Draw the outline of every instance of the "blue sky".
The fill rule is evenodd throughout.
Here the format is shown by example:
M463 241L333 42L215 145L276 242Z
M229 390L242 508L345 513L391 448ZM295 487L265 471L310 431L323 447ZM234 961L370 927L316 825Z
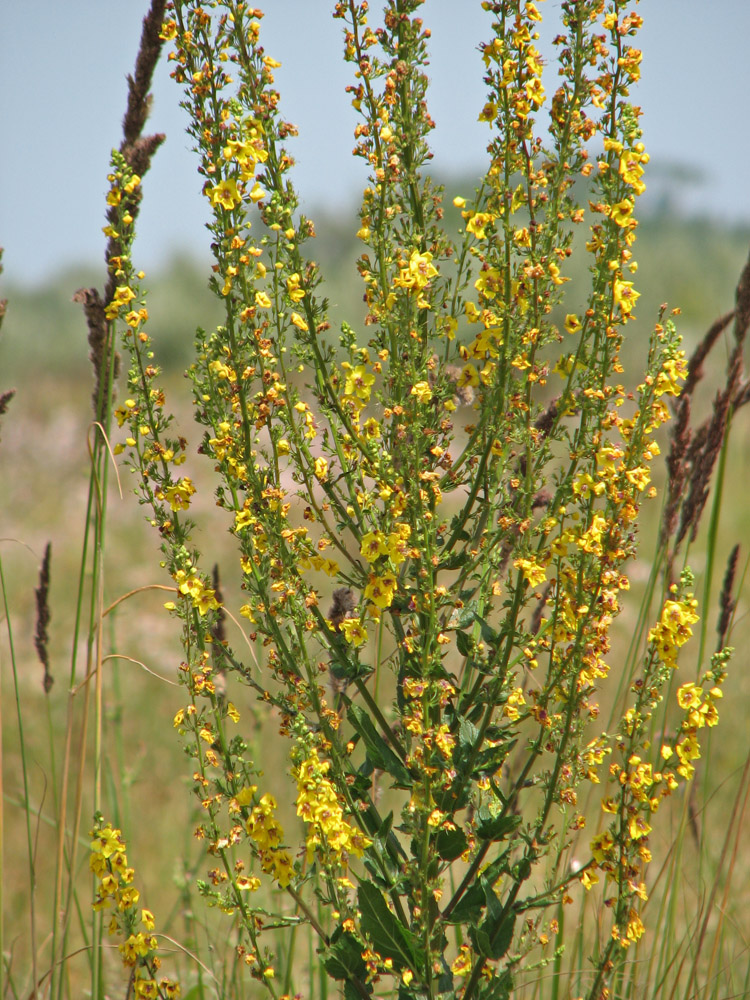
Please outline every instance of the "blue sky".
M147 0L35 0L34 4L1 1L0 8L0 129L4 140L0 168L0 237L7 277L32 285L70 265L102 260L104 200L110 148L120 142L119 125L125 107L125 76L132 68ZM658 170L678 162L694 171L696 180L671 192L680 206L736 221L750 221L750 116L747 109L750 80L747 40L750 36L750 3L740 0L644 0L636 7L646 22L637 43L644 51L642 82L630 96L644 108L644 138L653 161L651 190L659 186ZM355 118L344 91L351 70L341 62L341 23L331 20L329 0L266 0L262 36L267 52L283 63L276 75L284 117L297 125L301 135L289 145L298 163L294 178L306 209L349 210L364 179L362 162L350 156ZM442 172L481 171L488 130L475 121L484 99L478 42L489 37L489 19L477 0L425 0L422 17L433 32L430 109L438 125L433 140L436 168ZM205 254L205 209L175 86L164 61L155 80L151 130L165 131L168 137L147 179L136 253L145 269L157 267L176 251ZM539 6L545 18L543 40L554 35L560 0L547 0ZM371 0L374 21L380 6Z

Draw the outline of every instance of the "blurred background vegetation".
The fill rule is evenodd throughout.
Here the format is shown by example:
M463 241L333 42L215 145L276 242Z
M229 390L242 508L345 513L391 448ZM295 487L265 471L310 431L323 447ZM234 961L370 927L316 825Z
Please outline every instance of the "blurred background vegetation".
M657 316L660 303L682 309L680 325L688 347L720 313L732 307L736 282L750 245L750 223L735 225L709 217L691 216L680 213L680 194L692 176L672 165L658 173L653 195L638 205L640 224L634 254L640 266L635 285L641 293L635 323L628 327L627 352L634 361ZM10 299L0 360L5 379L21 384L28 377L31 358L44 359L44 365L34 365L38 377L44 367L62 378L76 378L86 370L85 325L80 307L72 302L73 292L79 287L102 284L103 266L90 262L64 264L58 273L40 287L6 282L3 297ZM209 330L219 319L220 307L207 288L210 260L188 249L147 275L151 331L162 366L169 375L182 370L188 362L197 325ZM356 327L364 315L361 284L353 264L363 245L355 237L356 204L350 203L337 212L311 210L318 237L312 247L326 280L323 293L330 299L334 330L343 319ZM453 230L462 221L450 202L457 193L469 198L476 182L471 175L442 180L446 191L446 221ZM576 286L586 279L586 253L576 253L564 271L573 280L568 287L571 309ZM146 182L144 211L148 211L149 190Z

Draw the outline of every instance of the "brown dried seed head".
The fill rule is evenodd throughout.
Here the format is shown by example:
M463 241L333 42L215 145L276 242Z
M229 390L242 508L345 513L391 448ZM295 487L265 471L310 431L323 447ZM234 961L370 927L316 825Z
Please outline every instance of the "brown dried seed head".
M340 626L343 621L351 616L356 604L355 595L351 588L343 587L334 591L332 595L332 602L328 613L328 617L336 630L339 630Z
M735 544L730 554L720 596L720 617L717 625L718 641L717 650L723 649L726 644L727 637L732 616L736 607L736 602L732 595L735 581L740 549L739 544Z
M44 674L42 683L45 693L49 692L54 682L50 669L48 646L48 627L51 617L49 603L50 566L51 554L51 543L47 543L39 575L39 584L35 591L37 614L34 643L37 654L44 668Z

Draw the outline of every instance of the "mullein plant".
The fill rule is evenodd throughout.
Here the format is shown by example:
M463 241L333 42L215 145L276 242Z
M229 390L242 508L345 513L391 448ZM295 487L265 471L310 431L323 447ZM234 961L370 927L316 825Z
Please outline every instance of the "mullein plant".
M602 732L598 692L621 683L623 670L611 662L611 631L629 591L641 504L652 498L657 439L689 369L671 315L657 317L636 389L628 392L619 353L636 307L636 205L648 160L629 90L639 77L641 53L632 43L642 19L619 0L562 2L554 93L546 92L538 42L539 7L533 2L486 2L488 39L480 47L486 82L487 171L476 190L452 198L464 222L456 240L443 225L443 192L428 179L427 39L417 0L388 0L380 27L371 26L367 2L336 2L357 120L355 152L369 171L358 223L365 320L333 330L311 247L315 225L300 212L286 144L296 129L281 118L274 59L261 46L261 11L242 2L169 3L161 30L187 112L211 220L212 288L225 310L222 326L197 333L190 375L202 454L215 475L215 499L236 542L236 563L222 572L240 584L243 600L228 608L192 539L191 507L199 481L194 450L173 428L150 337L143 277L131 254L141 177L123 152L113 154L108 200L111 292L103 308L107 326L120 330L129 365L127 395L115 411L124 455L159 541L176 596L166 605L182 629L184 702L173 721L190 755L210 871L199 891L231 919L238 962L276 998L300 990L315 973L265 932L308 924L324 974L342 984L345 996L501 998L561 952L564 911L597 898L597 926L579 993L600 998L642 934L651 827L662 803L693 776L703 729L714 725L729 652L722 648L693 683L675 681L679 654L700 619L690 571L666 574L661 603L646 630L618 717ZM235 705L252 692L288 741L288 774L272 782L249 752L249 722ZM107 847L125 856L117 834L98 818L93 872L120 892ZM566 270L574 244L589 259L590 283L566 303ZM160 985L150 960L149 916L133 953L149 989L175 992L171 980ZM299 825L282 829L278 799L294 799ZM226 618L242 628L251 656L225 638ZM676 516L658 551L667 553L678 530ZM602 808L583 807L592 790Z

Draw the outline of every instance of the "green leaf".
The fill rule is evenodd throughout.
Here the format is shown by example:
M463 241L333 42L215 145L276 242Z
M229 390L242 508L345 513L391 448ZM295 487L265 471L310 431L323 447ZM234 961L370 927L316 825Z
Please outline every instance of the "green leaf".
M405 984L401 983L399 987L398 1000L430 1000L429 995L424 989L415 988L413 985L407 986Z
M522 882L529 878L531 871L531 863L528 857L524 856L512 867L512 874L515 880L519 882Z
M487 907L485 919L476 930L476 945L481 954L488 959L495 960L502 958L508 950L513 938L516 915L512 910L504 915L504 909L491 884L482 877L481 881Z
M392 810L383 820L377 832L377 836L383 840L385 840L389 835L392 829L394 815Z
M341 680L353 681L357 679L363 679L373 672L373 668L361 662L355 657L351 656L351 648L343 637L331 632L330 646L331 658L331 673L336 679Z
M411 779L408 771L391 747L381 735L366 712L359 705L351 704L348 713L348 717L354 728L364 741L368 758L373 766L390 774L398 786L406 788L411 787Z
M480 625L480 632L482 641L489 645L494 646L497 644L499 637L499 633L494 629L482 618L478 615L475 615L476 620Z
M469 541L471 536L462 526L456 534L456 541ZM460 522L458 516L451 517L450 528L451 533L455 532Z
M478 820L476 830L478 836L483 840L496 841L503 840L521 824L521 817L516 815L499 815L493 816L487 808L483 806L478 812Z
M385 891L389 890L393 884L393 876L392 871L388 873L391 878L384 876L382 862L383 861L371 856L370 852L366 852L363 857L363 864L368 873L373 884ZM381 857L387 857L387 855L381 855ZM395 867L391 864L391 870Z
M344 1000L362 1000L362 996L358 989L355 987L351 981L347 980L344 985ZM363 984L364 987L368 995L372 995L372 986L369 984Z
M511 997L514 985L514 981L510 970L506 969L499 975L495 975L487 985L482 993L482 1000L507 1000Z
M464 894L449 916L445 917L446 922L452 924L476 925L480 919L482 911L485 905L485 896L480 884L476 881Z
M446 558L441 559L438 568L441 570L450 570L457 569L469 560L469 552L465 550L452 551Z
M485 958L489 957L491 947L489 937L484 927L477 927L471 926L469 929L469 935L473 948L477 953Z
M463 630L472 625L476 617L477 602L470 600L473 591L462 591L459 595L459 599L465 602L464 607L454 610L451 616L449 624L451 628L459 629Z
M487 910L486 922L490 923L490 925L498 924L502 917L503 911L502 905L491 883L487 881L485 877L480 877L480 883L484 893Z
M475 725L466 719L462 718L459 725L458 736L458 742L461 749L467 748L472 749L475 745L479 735L479 730Z
M436 841L437 850L440 858L446 861L453 861L458 857L466 850L467 844L466 836L462 830L458 827L454 830L441 830L438 834Z
M473 642L471 636L462 631L457 631L456 636L456 643L459 654L464 657L470 656L473 648Z
M323 961L324 968L331 977L338 980L346 980L359 979L364 984L367 973L367 968L361 954L362 946L352 934L338 928L333 936L331 944L325 953Z
M370 777L372 770L363 769L359 769L355 775L348 776L347 785L354 800L364 802L369 802L369 796L372 786L372 781Z
M381 956L392 960L397 971L406 968L417 970L422 964L418 957L417 940L414 934L398 920L388 907L382 893L370 883L361 883L358 889L358 902L361 915L361 928L371 941L374 948Z

